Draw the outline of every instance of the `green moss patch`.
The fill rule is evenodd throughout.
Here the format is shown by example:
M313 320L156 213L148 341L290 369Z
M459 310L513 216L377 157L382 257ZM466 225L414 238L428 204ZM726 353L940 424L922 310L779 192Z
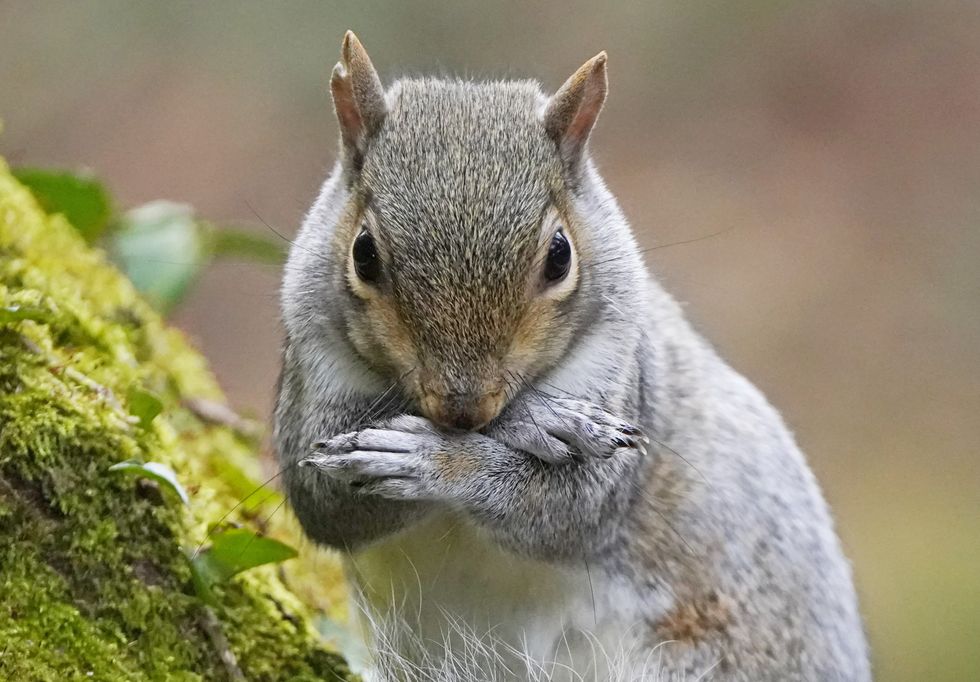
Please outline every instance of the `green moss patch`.
M309 610L282 581L280 566L255 568L216 588L217 605L209 611L194 592L187 554L206 539L207 529L238 503L245 469L254 461L254 445L226 427L205 423L185 406L194 400L222 401L222 395L202 358L141 299L127 281L60 216L47 216L0 160L0 678L14 680L220 680L353 679L339 658L321 647L311 626ZM128 459L159 462L172 468L191 497L187 507L152 481L108 471L110 466ZM158 397L163 409L149 421L143 403L147 394ZM247 506L226 521L248 524L259 508ZM336 590L336 571L328 571L328 590ZM293 533L287 524L277 527L279 535Z

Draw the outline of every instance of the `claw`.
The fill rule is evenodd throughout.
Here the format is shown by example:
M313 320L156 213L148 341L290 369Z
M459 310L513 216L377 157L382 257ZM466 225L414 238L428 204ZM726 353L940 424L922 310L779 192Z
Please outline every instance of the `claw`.
M311 444L311 451L322 455L327 454L341 454L346 451L357 449L357 433L352 433L348 434L343 434L324 440L320 440Z

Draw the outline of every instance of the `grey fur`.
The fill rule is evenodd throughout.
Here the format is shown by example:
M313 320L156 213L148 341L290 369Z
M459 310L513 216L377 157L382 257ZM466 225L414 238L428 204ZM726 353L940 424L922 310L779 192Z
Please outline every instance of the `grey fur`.
M556 567L586 565L592 579L626 594L642 648L661 657L657 679L772 680L869 680L868 656L850 573L816 482L781 418L752 385L726 365L688 325L674 300L647 274L626 221L587 157L574 166L565 163L539 119L547 100L532 82L477 83L405 79L387 93L388 114L355 173L338 166L327 180L291 251L281 295L286 334L274 430L289 500L310 538L356 556L440 514L480 529L509 552ZM461 386L493 370L526 302L541 213L551 201L564 205L576 217L580 275L576 293L561 305L561 332L538 353L544 360L520 377L504 374L509 400L502 414L480 433L442 430L420 415L404 370L378 352L366 355L350 338L367 313L346 280L349 244L337 238L351 204L368 194L384 231L383 255L389 278L383 289L404 321L420 363Z

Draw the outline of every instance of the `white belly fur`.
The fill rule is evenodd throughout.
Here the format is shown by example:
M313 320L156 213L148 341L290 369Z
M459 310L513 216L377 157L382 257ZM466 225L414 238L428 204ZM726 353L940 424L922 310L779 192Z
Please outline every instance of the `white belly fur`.
M354 555L347 562L348 577L358 593L357 606L375 626L372 648L380 647L378 628L394 629L381 635L400 655L417 664L424 657L426 666L439 665L446 656L458 655L454 648L485 648L506 659L523 658L546 671L570 664L583 679L607 679L607 663L636 648L637 629L630 627L638 614L628 613L637 602L596 569L585 566L557 566L517 556L496 546L482 530L460 517L446 514L437 516ZM529 676L525 670L514 679L560 679L553 671ZM405 643L405 629L410 633L410 642Z

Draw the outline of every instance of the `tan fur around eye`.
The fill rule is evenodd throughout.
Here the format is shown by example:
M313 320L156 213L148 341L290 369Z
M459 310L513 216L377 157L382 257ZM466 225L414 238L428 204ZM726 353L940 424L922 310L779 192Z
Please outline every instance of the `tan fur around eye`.
M351 338L358 350L377 364L386 366L397 376L401 376L419 367L417 353L409 332L393 304L377 291L365 285L365 288L372 290L365 303L366 309L353 320L350 327Z
M347 284L353 293L364 302L364 309L354 314L349 321L349 335L356 348L371 364L384 368L398 377L405 374L420 364L408 330L393 303L376 287L362 281L355 271L352 255L352 245L365 220L370 220L366 209L361 201L355 198L350 201L338 225L335 238L336 253L342 253L345 260L344 276ZM385 245L378 243L379 252Z
M577 287L579 258L575 232L564 212L552 207L546 213L542 220L540 237L537 252L535 256L535 265L530 274L530 289L532 297L536 295L556 301L561 301L568 297ZM570 269L566 277L559 282L551 283L543 282L542 273L553 237L560 227L564 234L572 251L572 260Z
M530 274L528 307L515 329L511 347L505 363L510 370L526 376L558 360L572 333L556 315L556 307L575 292L579 284L581 254L578 246L575 225L565 211L555 208L543 220L541 241L535 267ZM560 224L572 249L572 263L568 275L560 282L547 286L542 285L541 271L552 236Z
M344 254L345 264L345 275L348 286L360 299L373 299L379 295L376 289L362 281L355 271L352 253L353 243L360 232L363 224L367 217L366 210L359 200L352 199L345 211L338 225L335 240L335 247L338 253Z
M539 298L531 303L518 325L513 338L511 348L505 363L510 370L522 376L527 376L535 373L542 367L554 362L558 357L570 338L571 332L562 326L555 313L556 302L550 299Z
M376 288L362 281L356 272L352 256L348 250L346 265L346 278L349 286L356 296L363 299L370 300L378 299L380 296Z

